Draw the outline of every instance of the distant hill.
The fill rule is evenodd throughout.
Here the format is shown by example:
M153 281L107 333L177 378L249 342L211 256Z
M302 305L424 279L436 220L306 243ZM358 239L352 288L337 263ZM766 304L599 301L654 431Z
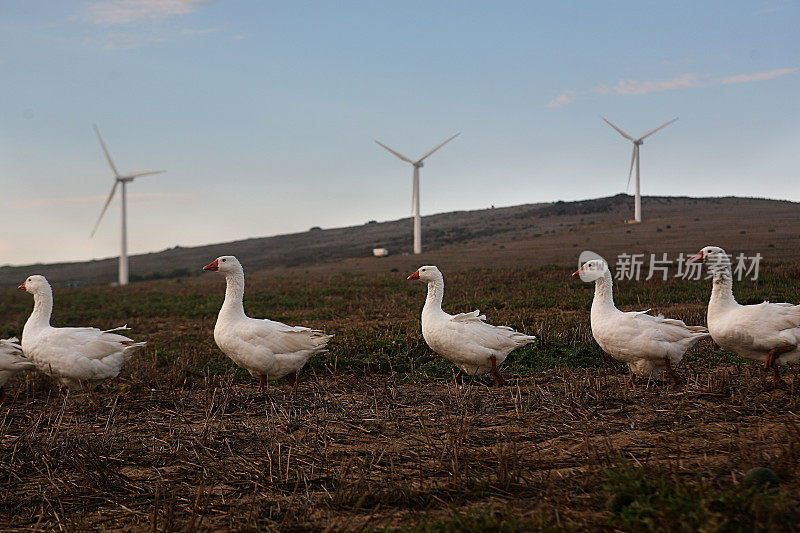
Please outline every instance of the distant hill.
M516 264L571 263L581 249L588 248L604 253L634 247L661 251L694 250L712 242L731 249L769 252L771 259L800 260L800 204L787 201L730 197L721 198L643 197L644 224L629 225L624 222L632 213L633 197L622 194L616 196L581 201L528 204L511 207L445 213L423 217L423 257L408 256L402 263L414 264L425 257L439 257L459 265L495 264L509 266ZM202 266L219 255L236 255L249 270L313 268L317 270L335 262L355 258L369 258L365 266L397 264L392 258L382 263L370 257L373 247L387 247L394 258L412 250L412 219L407 218L388 222L372 222L359 226L325 229L188 248L180 247L130 257L132 280L198 275ZM39 272L56 284L76 281L87 284L109 283L116 280L117 257L95 261L0 268L0 285L18 284L28 275Z

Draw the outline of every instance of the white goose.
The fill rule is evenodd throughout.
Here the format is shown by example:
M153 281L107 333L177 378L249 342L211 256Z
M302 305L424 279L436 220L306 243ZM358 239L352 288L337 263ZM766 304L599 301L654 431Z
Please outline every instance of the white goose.
M12 338L8 339L0 339L0 400L4 399L5 393L3 388L8 381L10 379L20 371L27 370L34 368L34 364L22 356L22 348L18 343L18 338Z
M707 319L710 332L713 339L719 346L751 360L764 361L766 369L773 369L773 379L776 384L782 382L777 364L788 364L800 360L800 305L765 302L753 305L741 305L736 302L732 290L733 279L730 258L723 249L715 246L706 246L688 261L705 262L713 278L712 290L708 308Z
M485 322L486 317L478 311L451 315L442 310L444 283L442 274L436 266L422 266L406 279L428 282L427 297L422 312L421 318L423 337L431 349L453 363L462 371L471 376L486 374L491 371L497 387L501 386L505 380L497 368L514 349L524 346L534 341L536 337L523 334L505 326L495 326Z
M680 363L685 352L700 340L710 335L704 326L688 326L681 320L666 318L662 315L655 316L647 314L649 310L637 312L622 312L614 304L613 297L612 278L606 263L599 258L585 262L572 276L579 275L583 281L595 283L595 290L591 309L591 327L593 336L602 349L615 359L626 363L632 373L627 386L633 386L633 375L644 377L660 374L664 369L673 384L680 382L671 367Z
M40 371L53 377L71 388L90 388L99 382L117 377L123 364L127 362L134 353L145 346L145 342L136 342L129 338L114 332L128 330L126 326L104 331L96 328L87 327L77 328L54 328L49 324L53 308L53 298L51 286L43 275L33 275L18 287L32 294L34 299L34 308L23 329L22 344L23 352Z
M297 390L297 373L313 355L326 352L326 346L333 336L320 331L304 327L293 327L273 320L249 318L244 312L243 301L245 282L243 268L235 256L221 256L202 269L222 272L225 276L227 286L224 301L214 328L214 339L220 350L237 364L259 379L260 388L263 388L264 380L273 380L285 377L292 387L293 393Z

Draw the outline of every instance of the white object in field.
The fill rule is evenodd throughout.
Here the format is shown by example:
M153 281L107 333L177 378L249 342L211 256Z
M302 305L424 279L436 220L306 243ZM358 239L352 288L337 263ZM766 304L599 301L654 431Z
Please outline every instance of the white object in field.
M435 152L460 134L461 133L457 133L443 142L433 148L417 160L414 161L376 140L375 142L402 160L413 165L412 211L414 216L413 249L415 254L419 254L422 252L421 237L420 195L419 178L419 169L424 166L423 161Z
M373 251L373 255L376 257L384 257L389 255L389 253L388 249L384 248L374 248Z
M608 120L604 118L602 119L607 123L625 138L629 140L633 143L633 149L626 190L629 188L634 165L636 169L635 194L635 201L634 220L629 222L639 223L642 221L641 212L640 175L639 151L644 139L654 133L678 120L678 117L650 131L638 139L634 139Z
M626 363L633 374L644 377L660 374L666 368L671 379L677 382L677 378L671 370L671 366L679 364L687 350L700 340L709 336L708 330L702 326L688 326L681 320L666 318L662 315L655 316L647 314L649 310L637 312L622 312L614 305L613 296L612 278L606 262L601 259L593 259L585 263L572 275L579 275L584 282L595 282L595 290L591 310L591 327L593 336L602 349L616 360Z
M270 380L282 378L297 372L303 367L310 357L327 351L326 346L333 336L310 328L289 326L277 321L250 318L244 313L243 304L245 280L242 266L235 256L222 256L205 266L203 270L218 271L225 275L226 283L225 299L218 315L214 330L214 339L220 350L238 365L244 368L254 377Z
M135 352L144 347L146 343L136 341L115 332L130 329L125 326L104 331L96 328L87 327L73 328L55 328L49 325L53 307L53 298L51 286L42 275L29 276L20 287L33 295L34 301L34 308L23 329L22 346L25 355L40 371L53 377L71 388L87 388L101 381L117 377L123 364L127 362Z
M18 338L0 339L0 390L9 380L20 371L33 369L35 365L23 356L22 348L18 343Z
M141 171L120 175L105 145L98 129L94 126L95 132L100 143L106 158L114 174L115 180L113 186L91 235L94 235L116 191L117 185L121 184L121 248L119 264L118 281L119 285L127 285L129 280L128 258L127 247L127 211L126 189L127 183L132 182L135 178L150 175L158 174L165 171Z
M536 337L517 332L509 327L491 325L485 322L486 317L478 311L451 315L442 310L444 283L442 274L436 266L422 266L407 279L417 279L427 283L427 297L422 311L421 320L423 337L430 348L437 353L450 361L470 376L479 375L492 371L498 385L504 380L496 369L514 349L524 346L534 341Z
M708 327L712 338L721 347L748 359L765 362L767 366L773 368L775 381L779 381L778 364L787 364L800 361L800 306L787 303L773 303L766 301L759 304L741 305L736 301L732 291L733 276L730 259L723 249L713 246L706 246L695 256L689 260L705 262L713 277L712 291L707 312Z

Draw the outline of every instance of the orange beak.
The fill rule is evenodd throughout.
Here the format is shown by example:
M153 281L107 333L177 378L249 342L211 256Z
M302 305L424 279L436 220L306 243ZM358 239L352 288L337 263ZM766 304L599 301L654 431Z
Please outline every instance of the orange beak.
M203 267L203 270L214 271L218 271L219 269L218 260L215 259L214 261L207 265Z
M686 261L689 262L698 262L702 263L704 260L704 256L702 250L695 255L691 257Z
M16 288L18 288L18 289L22 290L26 290L25 282L24 282Z
M582 265L579 269L572 274L572 277L578 276L584 272L584 268Z
M419 272L419 270L416 271L407 277L408 280L415 280L420 279Z

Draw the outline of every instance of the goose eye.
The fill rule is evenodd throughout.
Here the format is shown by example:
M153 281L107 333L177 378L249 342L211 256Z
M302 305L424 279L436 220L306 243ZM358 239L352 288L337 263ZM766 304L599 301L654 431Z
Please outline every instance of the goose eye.
M222 262L226 262L226 259L222 259Z

